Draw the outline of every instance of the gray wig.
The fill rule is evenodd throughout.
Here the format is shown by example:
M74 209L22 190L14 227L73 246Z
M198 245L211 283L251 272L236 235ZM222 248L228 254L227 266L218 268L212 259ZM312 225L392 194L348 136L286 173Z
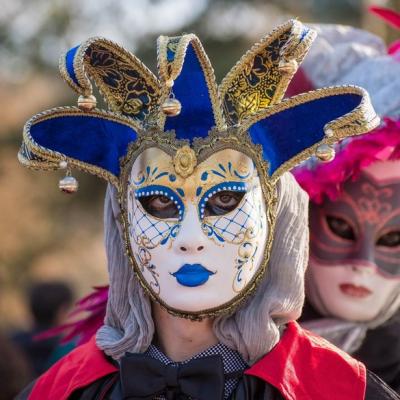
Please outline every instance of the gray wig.
M270 259L267 270L255 293L234 314L218 316L214 321L213 328L219 341L240 353L245 361L251 364L270 351L280 339L281 328L289 321L297 319L300 315L304 300L304 274L308 259L308 202L306 194L299 187L290 173L285 173L277 184L278 196L278 205L276 226ZM122 357L127 351L139 353L144 352L151 344L155 330L151 312L151 303L149 298L144 292L137 279L126 255L118 218L120 211L114 187L108 186L105 203L105 241L110 281L109 297L104 325L97 332L97 345L108 355L115 359Z

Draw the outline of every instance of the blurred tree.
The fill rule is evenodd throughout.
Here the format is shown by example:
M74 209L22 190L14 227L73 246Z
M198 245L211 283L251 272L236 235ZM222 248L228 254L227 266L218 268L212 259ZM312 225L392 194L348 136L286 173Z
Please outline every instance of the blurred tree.
M0 62L0 70L10 79L19 79L32 68L54 71L59 55L66 49L91 36L105 36L123 44L140 55L142 46L147 59L146 48L150 38L156 37L160 33L171 34L189 30L199 32L207 40L236 42L242 38L262 34L282 20L292 16L311 21L348 23L359 25L361 18L362 0L272 0L268 1L256 0L140 0L133 2L106 0L88 0L84 2L77 0L56 0L49 2L45 0L35 0L28 2L24 0L1 0L0 29L0 51L2 55Z

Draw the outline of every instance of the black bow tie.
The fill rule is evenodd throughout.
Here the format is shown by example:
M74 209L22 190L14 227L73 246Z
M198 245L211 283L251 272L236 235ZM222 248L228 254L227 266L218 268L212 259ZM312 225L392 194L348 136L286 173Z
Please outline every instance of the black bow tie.
M224 375L222 359L219 355L204 357L192 360L186 363L177 365L175 364L166 365L157 360L142 354L136 354L128 353L121 359L120 370L123 400L148 400L152 399L157 395L164 394L168 400L177 399L184 399L189 396L194 399L199 400L220 400L223 398L224 380Z

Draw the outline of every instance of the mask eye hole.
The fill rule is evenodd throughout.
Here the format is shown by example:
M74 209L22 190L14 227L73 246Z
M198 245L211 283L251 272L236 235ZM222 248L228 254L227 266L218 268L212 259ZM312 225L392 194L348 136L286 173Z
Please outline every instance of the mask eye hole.
M143 196L138 199L145 211L149 214L155 217L163 219L174 218L179 218L179 211L177 206L173 200L168 197L164 195L152 195L150 196Z
M238 206L245 194L245 192L241 192L231 191L225 190L227 191L221 191L215 194L208 199L206 203L204 212L204 216L220 216L228 213L234 210Z
M329 216L329 214L326 218L327 224L331 232L337 236L343 239L354 241L356 240L356 236L353 228L350 223L349 223L344 219L339 217L333 216Z
M383 235L377 240L376 244L380 246L391 247L395 247L400 245L400 231L391 231Z

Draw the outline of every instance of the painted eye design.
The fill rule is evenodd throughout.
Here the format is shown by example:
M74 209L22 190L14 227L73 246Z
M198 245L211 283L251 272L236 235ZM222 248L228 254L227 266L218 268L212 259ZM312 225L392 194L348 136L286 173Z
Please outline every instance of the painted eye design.
M378 239L376 244L381 246L390 247L395 247L400 245L400 231L392 231L383 235Z
M154 195L152 196L148 196L140 197L139 201L146 212L155 217L164 219L171 218L179 218L179 211L176 204L171 199L166 196L162 195Z
M222 191L213 195L207 200L204 211L204 216L218 216L226 214L230 212L236 208L239 204L244 196L245 192L226 191Z
M329 216L329 214L326 218L327 224L332 233L339 237L343 238L344 239L353 241L357 238L356 237L353 227L344 219L339 217L333 216Z
M149 214L157 218L164 219L169 219L174 218L181 219L184 211L184 206L182 201L176 193L168 187L157 185L151 185L139 189L135 191L135 197L140 203L145 211Z

